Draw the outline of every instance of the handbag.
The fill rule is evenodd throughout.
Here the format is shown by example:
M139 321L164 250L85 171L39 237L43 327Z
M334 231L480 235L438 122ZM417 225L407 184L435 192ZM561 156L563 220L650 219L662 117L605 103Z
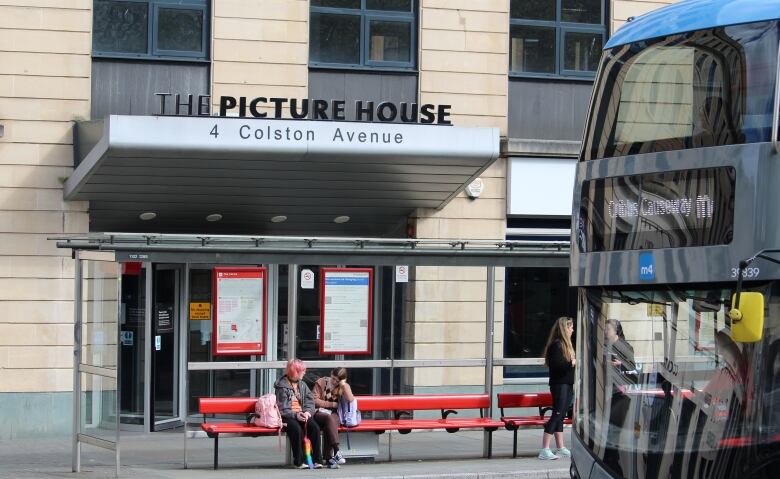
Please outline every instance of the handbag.
M362 419L362 415L358 408L358 403L356 398L351 401L347 401L344 397L339 398L338 413L340 424L346 427L354 427L359 425Z

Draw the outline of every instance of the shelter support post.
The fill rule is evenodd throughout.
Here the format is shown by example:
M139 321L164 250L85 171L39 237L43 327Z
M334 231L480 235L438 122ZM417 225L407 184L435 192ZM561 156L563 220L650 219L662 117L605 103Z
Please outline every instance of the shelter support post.
M183 410L183 468L187 470L188 466L187 460L188 448L187 440L188 432L189 405L188 396L189 372L187 366L187 358L189 358L189 341L182 341L180 348L180 361L179 370L183 372L184 378L179 381L181 393L180 400L180 406ZM180 333L184 339L189 335L189 324L190 272L190 263L186 261L184 270L183 289L184 312L184 316L180 322Z
M79 368L81 361L81 346L82 340L81 335L82 329L82 271L79 250L74 250L75 269L74 274L74 348L73 371L73 398L72 402L73 406L72 419L72 472L80 472L80 458L81 446L79 441L79 437L81 417L81 397L80 393L81 389L80 373Z
M298 295L297 281L298 277L299 265L295 264L290 264L288 268L288 309L287 320L288 330L287 341L288 359L295 359L297 352L296 344L297 328L297 317L298 313L297 309L298 303L297 299Z
M291 263L288 267L288 307L287 322L288 328L287 343L288 359L294 359L297 354L297 342L296 344L297 330L298 302L298 279L299 265ZM292 451L288 446L285 450L285 464L292 464Z
M495 285L495 266L487 266L486 293L485 360L485 393L491 398L484 416L491 419L493 413L492 399L493 395L493 367L494 353L493 349L494 341L494 307ZM483 457L491 458L492 452L492 432L486 430L483 434Z
M393 266L391 295L390 330L390 348L389 357L391 361L389 383L389 390L388 394L394 394L394 359L395 317L395 310L397 279L397 266ZM388 439L388 460L392 463L392 431L389 432Z

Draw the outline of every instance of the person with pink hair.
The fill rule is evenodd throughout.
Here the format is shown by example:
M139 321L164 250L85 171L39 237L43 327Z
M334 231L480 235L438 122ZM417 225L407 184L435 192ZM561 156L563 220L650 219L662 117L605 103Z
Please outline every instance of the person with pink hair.
M287 364L285 375L278 379L274 385L278 406L290 440L293 456L293 467L298 468L307 468L304 458L303 449L303 440L304 434L312 442L312 458L315 468L321 468L320 435L320 429L313 417L315 410L315 403L313 395L306 383L302 380L306 371L306 365L299 359L290 359Z

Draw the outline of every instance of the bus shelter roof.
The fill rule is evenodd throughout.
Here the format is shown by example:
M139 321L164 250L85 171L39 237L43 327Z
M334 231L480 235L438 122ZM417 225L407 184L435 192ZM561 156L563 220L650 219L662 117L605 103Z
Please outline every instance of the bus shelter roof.
M531 266L564 266L568 264L569 242L555 241L440 239L398 239L353 237L184 235L145 233L93 233L84 235L54 236L58 247L76 250L115 251L116 261L142 261L176 263L232 264L344 264L434 266Z

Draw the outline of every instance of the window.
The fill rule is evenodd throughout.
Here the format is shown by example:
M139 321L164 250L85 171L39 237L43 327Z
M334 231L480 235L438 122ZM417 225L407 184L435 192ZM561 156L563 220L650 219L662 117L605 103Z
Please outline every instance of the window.
M777 77L777 50L780 22L768 21L701 30L616 47L605 53L604 66L598 77L590 115L586 125L586 133L582 159L586 160L648 153L770 141L775 82Z
M95 0L93 15L93 56L113 57L207 60L208 28L208 0Z
M511 0L510 9L510 71L511 75L536 76L593 77L599 62L604 41L605 30L604 23L604 0Z
M311 0L310 43L310 66L348 68L414 69L415 63L415 0Z
M531 267L517 268L513 267L505 269L506 287L505 292L504 357L532 359L542 358L549 333L557 318L563 316L576 317L576 290L568 286L569 268L557 268ZM548 376L548 367L541 365L530 364L515 366L504 367L504 378L543 378Z

